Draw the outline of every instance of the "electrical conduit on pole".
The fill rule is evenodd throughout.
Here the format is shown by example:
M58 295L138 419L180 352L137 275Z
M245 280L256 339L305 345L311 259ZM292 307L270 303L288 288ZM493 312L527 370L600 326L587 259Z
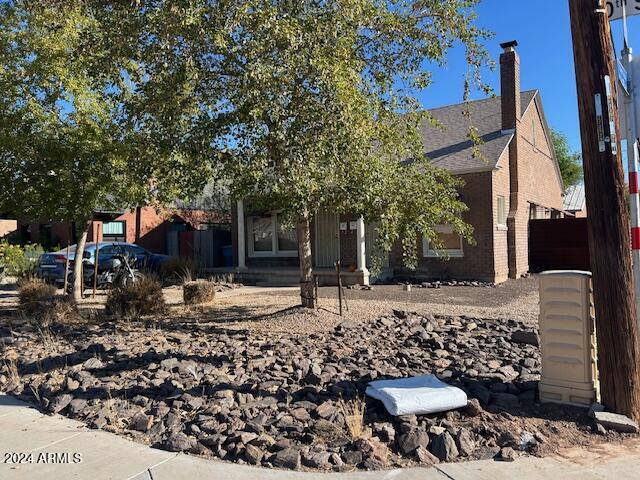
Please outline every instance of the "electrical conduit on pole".
M626 43L622 53L622 63L627 73L627 87L628 95L624 95L625 101L626 130L625 134L627 143L628 177L629 194L630 218L632 245L632 255L635 299L640 323L640 202L638 176L638 133L636 128L637 122L636 101L637 90L635 86L634 64L632 54L632 50Z

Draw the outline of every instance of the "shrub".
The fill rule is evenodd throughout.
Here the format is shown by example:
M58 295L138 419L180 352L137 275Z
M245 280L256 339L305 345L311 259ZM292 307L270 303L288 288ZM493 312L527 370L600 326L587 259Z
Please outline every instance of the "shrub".
M184 283L183 288L183 298L186 305L200 304L210 302L214 299L216 292L216 284L207 280L197 280Z
M39 279L33 278L22 284L19 290L19 307L21 312L28 317L34 317L39 315L44 311L52 308L56 297L56 288Z
M108 295L105 307L105 312L109 315L113 315L127 317L135 317L163 313L166 307L163 295L161 283L153 277L145 275L140 277L134 282L130 283L126 286L112 289Z
M4 266L5 274L11 276L22 277L30 275L35 269L38 263L38 259L44 250L40 245L34 244L27 244L23 247L0 240L0 265Z
M193 260L180 257L173 257L163 262L160 266L159 273L162 280L165 284L177 284L192 281L193 277L197 271L196 263Z
M76 305L71 298L63 296L56 295L56 288L37 278L32 278L22 283L19 290L19 308L21 313L41 327L47 327L52 324L63 324L75 319L79 316Z

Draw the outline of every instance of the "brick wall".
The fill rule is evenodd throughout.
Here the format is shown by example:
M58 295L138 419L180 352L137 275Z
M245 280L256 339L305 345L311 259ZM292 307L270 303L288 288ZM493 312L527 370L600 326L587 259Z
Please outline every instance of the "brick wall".
M464 241L463 246L463 257L444 259L425 257L422 238L418 240L418 268L413 272L405 269L402 263L402 251L400 243L394 246L390 255L390 264L398 277L412 277L428 279L470 279L488 281L495 281L493 246L494 241L492 215L492 172L484 172L459 175L466 184L460 189L461 199L470 209L463 215L463 219L474 227L473 237L476 245L470 245Z
M563 201L562 197L563 187L555 166L555 162L551 152L550 141L545 134L538 103L539 94L523 114L519 130L519 157L520 169L519 173L520 191L527 202L533 203L547 208L559 210L563 210Z
M499 225L498 216L498 198L503 196L505 203L505 213L509 213L510 203L510 173L508 157L508 150L504 151L498 163L499 168L492 172L492 199L493 209L492 213L493 223L492 227L493 235L493 251L495 282L501 282L507 279L509 270L508 265L508 255L507 232L506 225Z
M529 238L528 231L531 206L541 211L549 210L548 214L544 213L540 216L550 216L550 210L562 210L562 183L551 150L550 142L546 135L538 103L538 95L523 113L509 148L510 161L503 164L509 163L511 171L511 188L509 217L507 222L508 230L507 235L508 241L509 277L516 278L529 271Z
M116 217L112 221L125 221L125 242L136 243L151 251L161 253L166 252L166 234L172 227L172 222L187 222L194 228L198 228L201 223L225 223L229 221L227 217L217 212L211 212L199 210L186 210L176 211L162 210L158 211L152 207L143 207L141 211L140 230L140 238L136 242L136 211L132 210ZM71 222L51 222L51 236L54 245L66 246L67 242L74 243L74 236L71 230ZM35 243L41 242L40 229L41 224L50 224L44 221L39 223L33 223L21 222L21 225L28 225L30 230L28 240ZM98 234L98 241L103 241L102 228L102 221L97 220L92 223L88 233L88 241L93 242L96 238L96 231Z

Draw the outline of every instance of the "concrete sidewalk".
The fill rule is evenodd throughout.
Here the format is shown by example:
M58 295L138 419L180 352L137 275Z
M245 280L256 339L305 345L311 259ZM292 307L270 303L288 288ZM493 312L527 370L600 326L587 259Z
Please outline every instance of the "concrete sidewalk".
M335 473L308 473L263 469L172 453L147 447L106 432L88 429L81 423L58 416L48 416L9 396L0 393L0 480L78 479L95 480L177 480L208 479L243 480L446 480L504 480L517 478L523 480L539 479L543 480L632 479L640 479L640 439L620 444L608 444L595 446L590 449L570 449L557 456L545 458L524 457L512 463L481 461L439 465L433 468L417 468L371 472ZM7 454L32 454L25 463L15 464L7 463ZM74 463L74 454L80 454L82 461Z

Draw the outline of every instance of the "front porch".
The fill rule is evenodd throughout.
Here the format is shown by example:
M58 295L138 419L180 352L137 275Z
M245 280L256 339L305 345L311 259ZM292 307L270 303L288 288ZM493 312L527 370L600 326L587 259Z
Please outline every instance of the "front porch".
M246 268L243 270L233 267L223 267L206 269L205 273L217 275L232 275L235 281L239 282L246 285L267 286L297 286L300 282L299 268L284 267L262 268L256 267ZM318 285L322 286L337 285L337 274L335 268L323 267L314 267L313 272L318 278ZM363 275L363 272L351 271L341 271L341 277L343 285L369 285L369 276Z
M297 285L299 281L299 267L297 241L294 231L283 226L276 212L254 212L240 200L236 202L233 214L233 230L234 256L233 267L227 273L233 272L242 283L261 285ZM313 218L311 227L313 263L313 270L318 279L319 286L337 284L336 262L341 261L341 277L344 285L356 284L368 285L370 281L371 252L375 239L375 228L365 224L363 218L352 215L340 215L334 212L320 212Z

